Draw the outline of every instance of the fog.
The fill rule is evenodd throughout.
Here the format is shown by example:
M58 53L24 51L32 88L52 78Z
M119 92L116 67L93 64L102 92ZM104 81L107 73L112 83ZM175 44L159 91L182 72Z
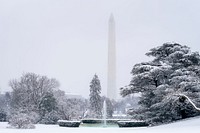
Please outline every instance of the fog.
M117 67L117 88L127 85L131 78L130 72L134 64L144 61L148 61L150 59L144 55L151 48L161 45L166 42L176 42L184 45L188 45L194 51L200 51L199 39L200 31L200 2L196 0L143 0L67 0L0 0L0 91L3 92L12 90L8 85L9 80L20 77L23 73L32 72L42 75L46 75L50 78L56 78L61 84L60 88L68 93L80 94L87 98L89 94L89 85L95 73L98 75L102 86L102 95L105 95L107 83L107 62L108 28L108 20L111 13L113 13L115 18L116 28Z

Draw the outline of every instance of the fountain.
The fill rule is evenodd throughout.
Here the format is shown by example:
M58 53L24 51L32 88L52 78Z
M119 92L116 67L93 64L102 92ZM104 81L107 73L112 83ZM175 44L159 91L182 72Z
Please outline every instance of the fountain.
M107 117L107 109L106 100L104 100L103 107L103 119L104 127L108 126L107 125L106 119Z
M107 114L107 107L106 100L104 100L102 110L102 117L101 115L100 119L96 118L87 118L80 120L82 121L82 125L81 123L80 127L100 127L107 128L109 127L116 128L118 127L117 122L117 120L115 119L108 119Z
M130 119L115 119L109 118L108 120L107 113L107 109L106 100L104 100L103 104L102 115L101 119L93 118L89 118L83 119L80 121L73 121L59 120L58 122L59 126L68 127L79 127L83 128L88 127L93 127L98 128L96 127L110 128L127 127L147 127L149 124L144 121L133 121Z

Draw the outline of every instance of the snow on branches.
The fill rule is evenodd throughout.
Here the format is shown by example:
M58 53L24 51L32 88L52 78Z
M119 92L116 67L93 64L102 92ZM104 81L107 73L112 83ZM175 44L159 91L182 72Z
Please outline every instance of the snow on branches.
M141 106L137 113L142 111L142 118L151 122L155 124L158 123L168 122L187 117L194 116L200 113L194 109L196 107L192 104L188 104L186 101L182 102L173 95L179 93L180 93L190 97L195 103L199 103L200 99L199 97L200 91L200 85L199 87L200 79L200 56L198 52L191 52L189 47L185 46L175 43L166 43L161 46L152 49L145 55L149 56L153 56L153 60L148 62L144 62L134 65L131 74L133 75L129 85L121 88L121 95L124 96L134 93L141 93L141 97L139 103Z
M92 116L90 117L99 118L103 115L102 114L101 109L102 111L101 98L100 94L101 92L101 88L100 81L97 75L95 74L90 84L90 96L89 94L90 100L89 98L90 104L90 113Z

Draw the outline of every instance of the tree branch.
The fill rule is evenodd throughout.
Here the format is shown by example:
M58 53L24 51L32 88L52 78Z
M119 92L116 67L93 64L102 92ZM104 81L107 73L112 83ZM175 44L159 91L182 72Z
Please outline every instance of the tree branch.
M200 111L200 107L199 109L192 101L189 97L184 94L176 94L177 96L181 96L186 98L192 105L196 110Z

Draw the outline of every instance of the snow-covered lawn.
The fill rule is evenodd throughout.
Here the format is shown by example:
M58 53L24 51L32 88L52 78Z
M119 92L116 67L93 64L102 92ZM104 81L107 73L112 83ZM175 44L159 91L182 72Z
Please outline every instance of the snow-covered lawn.
M195 117L197 118L192 118L185 120L177 122L170 124L160 126L144 128L72 128L60 127L57 125L36 125L36 129L11 129L5 128L8 126L7 123L0 123L0 133L118 133L116 132L123 133L187 133L194 132L196 131L197 133L200 132L200 117Z

